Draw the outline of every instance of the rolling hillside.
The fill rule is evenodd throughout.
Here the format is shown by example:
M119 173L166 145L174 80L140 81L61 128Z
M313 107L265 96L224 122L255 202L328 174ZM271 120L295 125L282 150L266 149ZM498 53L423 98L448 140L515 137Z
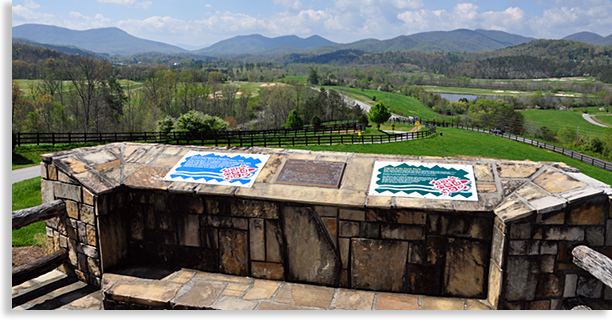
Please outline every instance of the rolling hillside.
M268 52L268 54L273 54L294 52L298 52L302 50L330 45L334 45L335 43L316 35L306 38L301 38L294 35L271 38L256 34L244 36L238 36L218 42L209 47L194 51L195 54L210 55L227 55L256 54L279 47L286 49Z
M178 47L159 42L147 40L135 37L118 28L106 28L92 29L80 31L48 25L34 24L25 24L11 28L13 38L25 38L39 43L48 44L73 46L100 53L128 55L143 52L159 52L169 54L187 52Z

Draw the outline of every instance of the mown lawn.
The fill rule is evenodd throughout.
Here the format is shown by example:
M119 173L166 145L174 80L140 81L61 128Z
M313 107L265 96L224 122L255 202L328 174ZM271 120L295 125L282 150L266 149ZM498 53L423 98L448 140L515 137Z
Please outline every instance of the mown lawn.
M438 133L444 134L427 139L381 144L317 146L310 146L294 147L298 149L307 149L319 151L331 151L363 153L409 155L426 156L469 156L516 160L547 161L562 162L579 169L585 174L608 184L612 184L612 172L595 167L552 151L535 147L522 143L498 137L484 133L470 131L451 128L438 128Z
M41 204L41 178L39 177L12 184L12 211L33 207ZM46 229L44 220L24 227L14 231L12 231L12 246L31 246L35 245L43 247L45 243Z
M580 134L584 135L601 137L603 134L604 127L598 126L590 123L583 118L581 112L575 111L543 110L533 109L520 111L525 117L526 124L537 124L540 126L545 126L556 133L559 129L567 127L575 130L579 127Z
M89 143L87 144L59 144L53 145L49 144L33 145L23 145L15 147L15 149L12 154L12 170L28 167L39 165L41 161L40 155L48 153L73 149L81 147L100 145L99 143Z
M603 124L605 124L611 127L612 127L612 115L608 115L604 116L600 116L592 117L593 118L597 121Z

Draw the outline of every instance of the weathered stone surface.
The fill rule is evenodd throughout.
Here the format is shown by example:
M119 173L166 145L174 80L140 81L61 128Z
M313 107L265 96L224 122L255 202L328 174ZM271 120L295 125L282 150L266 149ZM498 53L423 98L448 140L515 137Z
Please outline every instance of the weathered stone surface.
M157 189L166 190L171 183L172 182L166 181L162 181L164 177L170 169L166 168L162 168L146 166L141 166L135 173L125 180L125 185L132 188L141 189Z
M173 167L180 161L182 157L180 156L173 155L161 154L152 164L152 165L166 167L172 168Z
M336 289L326 287L303 284L285 283L283 287L275 299L276 302L292 305L321 308L322 309L328 309L333 299Z
M587 227L586 230L586 239L587 245L592 246L590 247L597 246L604 246L604 227Z
M360 224L360 237L367 238L380 238L381 234L381 224L379 223L374 223L364 222Z
M284 280L284 268L282 264L278 263L271 263L259 262L251 261L251 275L256 278L260 278L272 280Z
M491 238L491 232L493 225L493 218L488 218L471 216L441 215L440 218L440 234L442 235L454 237L463 237L488 240Z
M252 188L239 188L236 193L238 197L262 199L267 200L271 200L283 202L292 202L309 203L315 205L335 206L346 207L363 207L366 201L366 191L352 191L340 189L327 189L312 187L295 186L271 184L255 183Z
M200 196L193 194L169 194L167 201L167 208L169 212L177 213L181 213L200 214L204 212L204 203Z
M87 225L86 226L87 242L88 244L93 246L97 246L97 241L96 228L95 226Z
M580 227L573 226L567 227L569 226L552 226L548 227L545 227L543 231L545 240L554 240L577 241L584 241L584 228Z
M79 220L79 211L77 202L72 201L70 200L66 200L65 202L66 208L66 212L69 217L75 219Z
M424 225L427 223L426 218L426 213L421 211L395 210L368 209L366 213L366 220L370 222L377 222L394 223L416 225Z
M196 272L195 270L187 269L181 269L181 270L170 275L166 278L162 280L169 280L175 283L179 283L184 284L188 282L195 276Z
M214 185L202 184L195 188L196 193L202 195L226 196L233 196L238 187L231 186L219 185Z
M255 280L253 286L243 297L243 299L248 300L269 299L274 294L281 284L281 282L272 281L264 280Z
M529 239L531 238L532 224L530 223L523 223L521 224L517 223L511 225L510 234L510 238L513 239Z
M593 277L588 277L580 276L577 283L576 294L579 296L583 296L589 298L601 298L603 289L603 283L597 279Z
M355 222L345 221L340 221L339 224L339 236L342 237L355 237L359 236L359 223Z
M605 242L605 246L612 246L612 220L607 220L606 223L606 231Z
M475 179L478 181L493 182L495 179L493 175L491 165L489 164L474 164L473 166Z
M367 190L368 185L370 180L371 173L374 163L374 159L352 158L346 167L345 172L343 185L340 187L343 189L350 190L363 191Z
M499 299L501 295L502 279L502 274L501 270L495 263L491 263L489 267L488 288L487 300L491 304L494 309L497 309L499 304Z
M549 196L549 194L547 193L541 188L537 186L532 183L528 183L526 184L516 191L516 193L526 200L529 201L542 198Z
M497 188L495 184L491 184L477 183L477 192L482 193L488 193L497 192Z
M83 203L87 205L92 206L94 205L94 194L90 191L87 189L83 188L82 191L82 195Z
M72 156L67 157L54 159L53 164L63 171L68 174L76 174L84 172L90 170L88 166L81 161Z
M208 307L213 304L215 300L219 297L225 286L223 282L201 280L196 282L192 288L184 294L178 297L174 302L175 307L180 308L197 308L202 309Z
M527 257L509 257L508 259L504 283L506 286L506 300L513 301L525 300L529 301L534 299L537 285L537 280L536 275L539 271L539 266L535 259Z
M503 192L504 197L507 197L528 181L523 179L519 179L517 180L501 180Z
M217 229L207 228L202 227L200 230L201 232L201 246L208 249L218 249L218 233Z
M351 240L351 287L374 290L399 292L405 290L405 270L408 252L408 243L400 241L380 240L356 238Z
M484 300L480 300L466 299L466 310L493 310L488 302Z
M315 212L321 217L338 217L338 209L337 207L319 206L315 206Z
M278 205L274 203L262 201L246 200L233 200L231 204L231 212L233 216L256 218L269 219L278 219Z
M56 198L68 199L74 201L78 202L82 202L82 195L81 193L82 189L80 186L67 184L55 181L57 182L53 182L53 190Z
M250 251L250 255L251 260L258 261L265 261L266 259L265 251L264 232L264 219L252 218L249 221L249 233Z
M605 225L606 215L608 205L605 203L588 202L580 206L572 209L571 210L568 217L568 225Z
M530 208L516 196L512 196L494 210L495 214L501 218L504 222L508 222L526 217L532 214L533 210Z
M550 300L544 300L540 301L537 301L529 302L527 306L527 309L530 310L550 310Z
M422 310L464 310L464 300L460 299L452 298L443 298L427 297L423 297L422 302Z
M46 180L41 180L41 194L42 204L51 202L55 199L54 194L54 186L52 181Z
M393 208L393 201L394 197L388 196L373 196L369 195L367 199L366 206L366 207L371 208L385 209L389 209Z
M588 186L587 187L566 192L560 194L561 197L567 200L569 204L589 198L595 197L602 194L604 190Z
M541 241L537 240L511 240L509 243L509 255L538 255L540 250Z
M571 297L575 297L576 295L577 283L578 279L578 275L574 274L566 274L565 277L565 281L563 293L563 297L566 298Z
M411 198L395 197L395 204L398 209L405 208L419 209L435 211L454 211L454 202L450 200L436 200L415 198Z
M108 192L112 190L115 186L119 184L118 180L114 182L110 180L103 175L90 171L74 175L75 178L85 187L89 189L96 194L100 194Z
M413 295L401 294L379 293L378 292L376 302L376 310L419 310L418 300L418 296Z
M63 172L61 171L56 171L56 175L58 180L61 182L72 184L79 184L78 181L70 177Z
M281 166L286 158L286 155L280 154L271 154L268 160L263 168L260 172L255 182L262 183L271 183L278 172Z
M587 184L577 180L553 168L548 168L536 178L533 182L544 189L550 193L561 193L569 191L578 188L587 186Z
M316 214L311 208L295 207L283 207L281 219L283 223L287 252L287 260L286 267L288 280L308 282L326 285L335 285L337 277L341 268L341 263L334 249L333 245L327 236Z
M229 283L226 287L222 294L224 296L229 296L240 297L250 286L251 285L234 283Z
M199 219L198 215L185 214L187 215L177 215L178 220L177 224L178 232L177 230L178 236L179 244L183 246L187 246L200 247L200 230ZM142 224L144 229L144 222L143 224Z
M49 164L47 169L48 179L51 180L58 180L58 176L57 167L51 164Z
M338 229L338 222L336 218L329 218L323 217L325 218L321 218L329 234L334 245L335 246L337 245Z
M360 221L364 221L365 219L365 211L361 210L351 209L340 209L339 214L339 218L345 220Z
M531 200L530 203L535 210L540 214L544 214L564 209L567 204L565 200L552 196L547 196L545 197Z
M550 298L561 297L563 290L563 284L561 280L557 276L553 274L547 274L540 277L537 284L536 295L537 298Z
M350 242L351 238L339 238L339 249L341 258L342 268L344 269L348 269L349 263L349 256Z
M345 289L340 289L335 305L335 309L350 310L371 310L374 298L375 293L371 292L361 291Z
M172 283L153 280L143 281L133 281L119 280L108 290L105 293L106 298L117 301L129 302L132 303L157 307L164 307L170 300L174 298L178 290L183 284Z
M496 166L498 175L502 178L529 178L539 170L543 166L535 163L498 163Z
M219 310L252 310L256 307L258 303L253 301L247 301L242 299L236 298L227 298L213 305L212 307Z
M278 221L274 220L267 220L265 225L266 235L266 261L280 263L284 262L283 257L283 249L284 249L282 236Z
M248 219L244 218L233 217L217 216L201 216L201 225L213 227L218 228L237 229L242 230L248 230Z
M424 226L401 225L397 224L387 224L381 223L380 226L381 237L385 239L410 240L421 240L425 238Z
M195 276L196 278L212 280L219 281L234 283L252 284L255 280L249 277L230 275L223 274L198 271Z
M180 182L174 181L176 182L172 182L168 188L168 192L169 191L173 193L191 193L195 192L196 189L199 188L201 184L190 182Z
M561 212L552 214L539 214L537 218L536 223L540 224L541 225L562 225L565 221L565 213L566 212L562 211Z
M124 156L125 158L125 162L130 163L135 163L139 164L148 165L160 155L164 151L165 147L163 146L157 146L145 144L141 144L140 148L132 153L128 156ZM165 169L166 173L169 169Z
M219 269L221 273L236 275L248 275L248 237L246 232L235 230L225 230L223 229L219 231L219 248L220 254Z
M489 253L490 249L487 244L475 241L470 241L462 239L449 238L448 245L448 252L446 256L446 264L444 272L444 276L443 295L459 297L484 297L485 293L487 277L485 274L488 263Z

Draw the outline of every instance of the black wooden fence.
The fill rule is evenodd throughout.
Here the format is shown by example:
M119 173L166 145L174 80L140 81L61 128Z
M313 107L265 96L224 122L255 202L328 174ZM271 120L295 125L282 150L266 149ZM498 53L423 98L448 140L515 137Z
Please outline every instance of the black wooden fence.
M444 121L433 121L425 120L420 123L428 126L445 127L450 127L467 130L491 134L494 135L520 142L541 148L543 148L557 152L575 159L612 172L612 163L578 152L535 140L511 134L503 133L494 133L488 130L474 126L464 126ZM409 121L399 120L394 123L414 124L414 121Z

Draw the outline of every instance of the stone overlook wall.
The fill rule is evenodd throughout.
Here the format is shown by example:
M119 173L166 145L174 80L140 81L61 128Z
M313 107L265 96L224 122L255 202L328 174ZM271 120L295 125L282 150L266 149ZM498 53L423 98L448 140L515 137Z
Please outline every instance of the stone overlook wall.
M253 277L349 288L417 294L488 299L493 307L503 309L558 309L564 299L580 296L600 300L612 300L612 291L571 263L570 249L581 243L612 257L612 212L610 208L610 186L592 179L563 164L489 159L420 157L254 148L216 148L125 143L118 143L43 155L42 172L43 203L62 198L67 203L67 216L47 221L48 251L68 248L71 263L64 268L90 284L99 285L101 274L131 263L169 266ZM372 196L367 194L374 161L400 161L469 164L474 167L479 199L475 202ZM163 181L163 176L189 151L210 151L266 154L271 156L252 188ZM287 159L346 162L346 168L339 189L274 184L275 178Z

